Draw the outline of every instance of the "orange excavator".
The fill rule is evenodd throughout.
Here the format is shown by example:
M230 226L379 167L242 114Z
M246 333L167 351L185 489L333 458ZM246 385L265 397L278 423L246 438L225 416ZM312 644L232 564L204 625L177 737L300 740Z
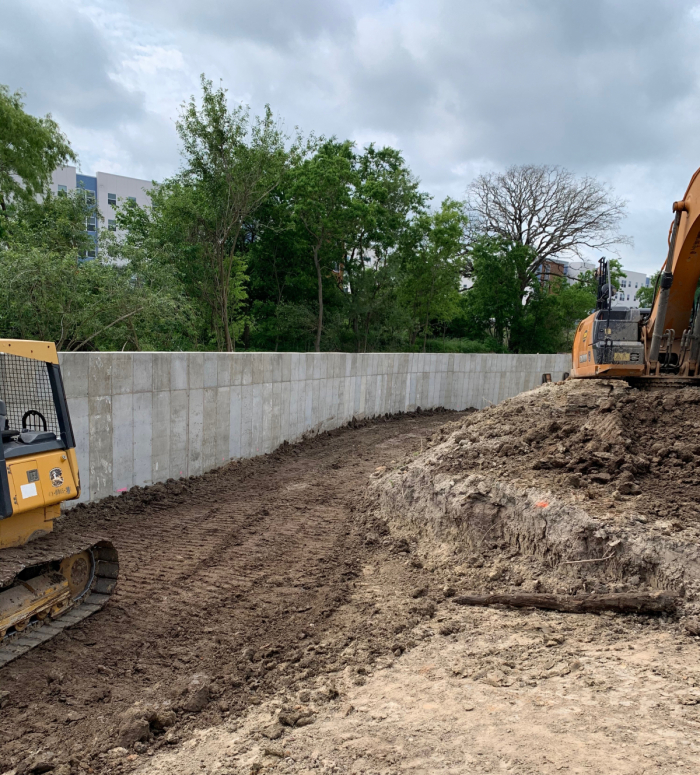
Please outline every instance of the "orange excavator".
M700 275L700 168L692 177L683 199L673 203L674 219L670 228L668 254L657 280L651 309L612 309L613 291L607 260L601 259L598 273L598 298L596 311L580 323L575 336L571 378L624 378L639 384L700 384L700 302L696 301L696 291Z

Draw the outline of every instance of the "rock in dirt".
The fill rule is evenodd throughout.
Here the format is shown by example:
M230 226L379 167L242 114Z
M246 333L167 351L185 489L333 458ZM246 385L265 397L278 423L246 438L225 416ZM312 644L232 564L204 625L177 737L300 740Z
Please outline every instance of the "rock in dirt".
M175 724L177 720L176 712L169 708L162 708L157 710L152 723L153 728L157 730L163 730L167 729Z
M302 709L296 710L282 709L278 715L278 720L279 724L290 727L301 727L313 723L314 719L314 713L309 709Z
M283 749L270 746L264 747L263 753L265 756L269 756L281 759L288 755Z
M20 764L16 770L16 775L31 775L51 772L56 766L55 758L53 752L43 752L31 757Z
M272 740L277 740L283 735L284 731L284 726L280 723L275 723L263 728L260 732L265 738Z
M455 622L445 622L440 625L439 629L439 633L444 636L446 636L457 633L461 630L459 623Z
M281 710L278 716L278 720L280 724L285 726L292 727L294 726L301 716L300 712L288 710Z
M435 602L425 599L427 600L422 600L409 607L409 613L413 613L423 618L432 618L436 610Z
M128 749L138 741L143 741L148 739L150 732L150 725L148 720L141 713L132 711L126 713L119 726L118 737L118 749Z
M210 697L211 678L208 675L201 673L194 675L185 689L182 707L186 712L199 712L208 704Z

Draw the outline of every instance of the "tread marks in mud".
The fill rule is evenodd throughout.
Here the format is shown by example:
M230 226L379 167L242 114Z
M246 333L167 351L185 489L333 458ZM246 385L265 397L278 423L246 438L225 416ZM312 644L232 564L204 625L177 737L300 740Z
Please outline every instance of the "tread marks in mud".
M365 555L363 537L353 534L351 508L361 498L370 473L403 452L414 453L449 414L400 419L363 428L361 445L356 431L349 430L303 442L293 450L231 465L197 478L134 491L106 502L75 507L57 526L57 541L69 542L69 535L97 533L112 541L120 557L120 579L107 608L2 669L11 694L2 712L4 725L17 731L10 739L0 735L0 766L20 758L33 747L48 747L59 755L70 755L78 747L87 758L114 745L113 733L120 714L136 702L172 699L178 683L200 672L209 674L232 708L240 709L258 695L289 679L287 673L245 661L242 650L279 649L276 664L304 650L310 632L322 637L325 617L345 600L355 574L348 571ZM76 705L85 717L67 727L55 723L70 710L66 704ZM373 445L402 434L404 443L382 451ZM201 724L215 718L217 702L201 713ZM54 674L63 676L59 689L47 677ZM29 717L20 705L27 703L33 709ZM21 686L21 703L15 689Z

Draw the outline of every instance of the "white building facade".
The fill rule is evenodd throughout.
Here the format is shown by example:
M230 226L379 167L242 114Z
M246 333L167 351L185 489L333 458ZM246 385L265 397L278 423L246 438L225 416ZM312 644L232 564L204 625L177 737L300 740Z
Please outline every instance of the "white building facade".
M635 297L640 287L648 287L651 279L643 273L623 270L625 273L619 281L617 291L613 297L613 308L625 308L636 309L640 307L640 303ZM572 284L583 271L596 271L599 263L582 259L568 261L564 273Z
M640 287L648 287L651 279L642 273L630 271L626 270L619 283L618 291L613 300L613 307L625 307L635 309L640 307L640 303L635 297Z
M129 199L142 207L150 205L150 198L147 192L153 187L153 182L109 173L99 172L94 176L84 175L77 172L75 167L67 166L58 169L53 173L51 188L54 193L79 189L84 190L89 201L95 204L101 217L101 222L97 222L97 217L89 218L86 227L89 233L94 233L95 249L88 252L87 258L96 258L99 248L98 229L105 228L116 231L116 208Z

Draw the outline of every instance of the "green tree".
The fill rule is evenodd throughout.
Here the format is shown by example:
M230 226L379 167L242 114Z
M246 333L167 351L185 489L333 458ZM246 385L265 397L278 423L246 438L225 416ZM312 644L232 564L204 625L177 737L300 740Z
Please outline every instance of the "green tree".
M0 210L5 211L13 200L27 200L46 193L54 170L70 161L76 162L76 157L67 140L50 114L42 118L37 118L25 112L22 92L11 93L7 86L0 84Z
M200 107L193 96L183 107L176 127L182 143L183 170L175 179L166 182L163 192L175 200L154 209L155 217L174 217L174 223L159 224L161 234L176 233L180 237L166 246L179 268L182 278L193 280L202 298L209 307L219 349L235 350L236 332L232 328L244 294L245 270L242 241L246 234L246 225L255 215L282 180L300 151L301 143L298 137L290 150L285 148L286 137L274 119L270 109L266 107L264 115L251 120L249 109L243 105L229 109L225 88L214 89L212 82L201 76L202 96ZM196 268L183 268L182 261L197 263Z
M464 294L464 316L467 321L467 335L479 339L491 338L500 345L509 346L512 332L520 328L525 312L522 296L523 282L526 288L536 281L536 276L532 271L532 249L520 243L514 243L503 238L483 235L476 239L470 247L469 257L471 268L472 285Z
M466 334L474 339L491 342L512 352L555 352L567 349L571 346L571 338L577 322L588 314L595 307L596 293L593 275L584 275L579 282L571 284L563 277L543 278L540 272L533 268L532 248L500 237L481 236L473 242L470 253L472 285L464 294L462 315ZM528 294L523 299L521 290L524 283Z
M14 200L10 210L6 213L5 228L0 236L0 243L7 247L39 248L76 257L90 249L94 249L94 239L86 230L86 221L91 215L99 219L99 213L93 205L88 203L82 191L77 190L56 195L49 191L39 199L34 198Z
M588 287L569 283L564 277L555 277L547 282L533 284L531 294L522 319L517 329L513 331L509 348L513 352L533 353L565 352L570 350L573 344L573 336L578 322L589 314L595 306L595 293Z
M354 154L355 184L352 191L352 219L346 240L343 264L343 287L346 291L347 315L352 329L353 349L367 351L369 344L396 346L396 336L409 325L397 295L400 270L400 246L411 225L413 218L424 210L428 197L419 191L419 183L408 167L399 151L388 147L377 149L371 143L363 152Z
M640 287L635 295L635 299L638 301L641 308L652 308L655 299L654 296L657 289L657 283L660 272L656 272L650 279L650 285Z
M116 265L99 260L79 261L75 251L60 252L27 243L5 247L0 264L0 335L8 338L54 340L59 350L112 349L177 349L179 343L175 334L188 314L187 304L171 291L162 276L152 277L147 268L128 264Z
M352 143L330 140L322 143L315 154L300 165L294 172L291 187L291 196L293 203L293 216L302 225L308 240L308 250L316 273L317 293L317 327L314 345L316 352L320 352L324 313L324 275L329 275L342 261L344 254L343 245L349 232L353 206L351 190L356 185L356 175L353 166L353 156Z
M448 198L444 200L439 210L432 213L422 212L414 219L404 241L402 267L402 278L398 297L405 306L410 319L409 342L412 348L419 335L423 335L423 349L425 353L427 338L433 331L433 324L448 322L459 314L459 288L467 250L466 237L467 217L462 203Z

